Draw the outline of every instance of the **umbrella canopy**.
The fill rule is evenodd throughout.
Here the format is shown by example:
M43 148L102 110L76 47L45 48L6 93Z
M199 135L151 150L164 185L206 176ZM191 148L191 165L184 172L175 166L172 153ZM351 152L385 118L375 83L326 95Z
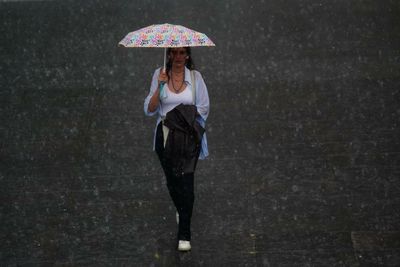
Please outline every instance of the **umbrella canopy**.
M133 32L128 33L119 43L120 46L129 47L160 47L164 48L173 47L212 46L216 45L204 34L179 25L167 24L156 24L138 30Z
M164 58L163 71L166 71L166 48L204 46L215 46L215 44L204 34L179 25L167 24L155 24L129 33L119 42L119 46L128 47L149 47L164 48ZM163 88L164 83L160 83L160 97L165 99L166 94Z

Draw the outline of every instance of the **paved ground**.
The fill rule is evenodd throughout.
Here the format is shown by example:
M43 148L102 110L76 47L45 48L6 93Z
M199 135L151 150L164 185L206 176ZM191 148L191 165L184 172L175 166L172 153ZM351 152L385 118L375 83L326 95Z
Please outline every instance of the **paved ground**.
M399 192L400 159L399 96L400 80L399 59L400 5L394 1L173 1L0 1L0 166L1 266L348 266L400 266L400 211ZM142 104L154 69L162 63L162 50L117 48L117 43L127 32L150 24L165 22L181 24L206 33L218 47L194 49L194 58L208 85L211 101L211 113L207 126L211 157L199 164L196 176L196 197L193 218L193 250L189 254L175 251L176 233L175 214L158 161L151 148L154 119L144 117Z

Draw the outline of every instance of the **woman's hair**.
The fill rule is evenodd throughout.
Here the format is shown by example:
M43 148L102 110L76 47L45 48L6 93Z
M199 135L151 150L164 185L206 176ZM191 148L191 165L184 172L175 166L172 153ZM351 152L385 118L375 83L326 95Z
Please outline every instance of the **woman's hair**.
M192 59L191 52L191 48L189 47L184 47L186 51L188 58L185 65L189 70L194 70L195 68L194 63ZM172 66L172 61L170 57L168 57L168 61L167 60L166 67L166 72L169 79L169 71L171 70ZM167 48L167 52L166 50L167 56L169 56L171 54L172 48Z

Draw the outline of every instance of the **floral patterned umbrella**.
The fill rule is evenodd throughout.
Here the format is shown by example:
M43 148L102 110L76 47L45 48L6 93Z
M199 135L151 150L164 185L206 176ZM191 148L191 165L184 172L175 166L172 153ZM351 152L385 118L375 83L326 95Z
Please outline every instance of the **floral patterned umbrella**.
M215 46L215 44L204 34L179 25L165 24L155 24L157 25L152 25L127 34L118 44L127 47L162 47L164 48L171 47L204 46Z
M119 46L128 47L154 47L165 48L164 55L164 70L165 68L166 52L166 48L172 47L215 46L215 44L204 34L179 25L167 24L155 24L129 33L119 42Z

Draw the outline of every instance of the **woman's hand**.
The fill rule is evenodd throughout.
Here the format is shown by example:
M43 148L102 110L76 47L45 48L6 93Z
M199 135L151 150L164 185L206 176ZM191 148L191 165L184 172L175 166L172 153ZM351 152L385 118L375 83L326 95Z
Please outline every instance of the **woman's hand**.
M163 68L160 72L158 79L159 84L163 82L163 83L167 83L168 81L168 77L164 69Z
M168 81L168 77L164 69L162 69L159 74L158 79L158 87L151 98L149 102L148 109L149 112L154 112L157 108L159 105L160 101L159 96L160 98L160 88L159 88L161 83L167 83Z

